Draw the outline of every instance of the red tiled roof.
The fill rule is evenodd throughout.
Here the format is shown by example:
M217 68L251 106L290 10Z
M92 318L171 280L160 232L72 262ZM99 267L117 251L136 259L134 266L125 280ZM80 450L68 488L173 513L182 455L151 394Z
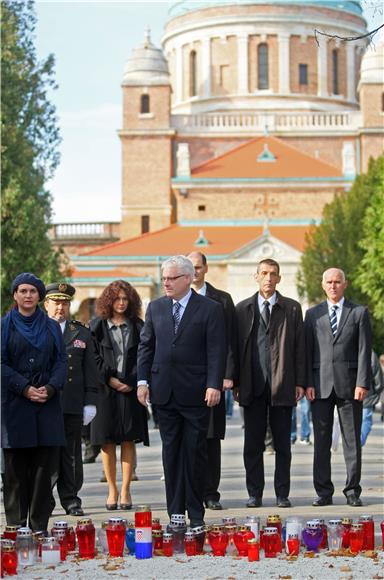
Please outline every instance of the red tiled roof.
M138 237L113 243L88 252L82 256L98 257L121 256L135 256L139 257L152 256L169 256L177 254L185 254L199 248L205 255L228 255L239 249L260 237L263 232L263 226L183 226L175 224L159 231L142 235ZM301 251L303 250L306 233L310 230L311 226L307 225L294 225L290 226L270 226L269 230L271 235ZM208 246L196 246L196 242L199 237L201 229L208 242Z
M314 158L277 138L270 136L264 136L256 138L196 167L192 171L192 178L317 178L342 177L341 171L336 167ZM265 149L276 158L271 161L259 161L258 159Z

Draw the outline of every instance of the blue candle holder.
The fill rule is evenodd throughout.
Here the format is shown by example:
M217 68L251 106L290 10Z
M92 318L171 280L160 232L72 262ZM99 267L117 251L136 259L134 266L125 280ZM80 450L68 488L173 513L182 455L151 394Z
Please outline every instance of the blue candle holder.
M129 555L135 555L135 529L133 528L127 528L125 538L126 546L129 552Z

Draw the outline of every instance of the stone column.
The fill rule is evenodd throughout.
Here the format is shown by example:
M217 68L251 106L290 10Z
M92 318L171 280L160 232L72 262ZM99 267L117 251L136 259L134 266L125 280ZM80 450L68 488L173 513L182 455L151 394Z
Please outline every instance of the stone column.
M327 41L324 37L320 36L317 39L319 44L317 54L317 66L318 88L318 96L326 97L328 93L327 86Z
M289 44L290 36L289 34L279 34L278 38L279 40L279 93L286 94L290 93L290 48Z
M208 98L211 94L211 41L210 37L205 37L202 41L202 71L203 93L203 97Z
M355 82L355 73L356 75L355 66L355 46L353 42L346 42L346 48L347 54L346 52L347 82L347 100L355 102L356 101Z
M183 61L182 46L176 46L175 50L176 56L175 60L176 64L176 81L175 102L180 103L183 99Z
M237 37L238 45L238 62L237 66L238 70L238 90L240 94L246 94L249 92L248 75L249 66L248 51L248 35L243 34Z

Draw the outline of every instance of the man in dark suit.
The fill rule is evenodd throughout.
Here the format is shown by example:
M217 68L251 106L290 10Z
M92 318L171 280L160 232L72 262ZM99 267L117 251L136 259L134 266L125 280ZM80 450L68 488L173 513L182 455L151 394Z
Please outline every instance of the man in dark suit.
M332 267L323 273L322 286L328 300L306 311L305 323L307 354L307 397L312 403L311 407L314 432L314 462L313 469L314 485L318 496L313 503L314 506L331 505L334 488L331 479L331 449L334 408L337 407L343 442L344 455L347 471L347 479L344 491L349 506L361 506L361 442L360 438L362 415L362 402L366 396L371 384L371 329L367 308L354 304L343 297L347 284L343 270Z
M223 382L225 359L225 330L223 310L220 304L199 295L190 288L194 275L193 263L184 256L175 256L163 263L162 272L165 296L151 302L147 310L138 352L138 399L145 406L150 399L156 406L163 447L163 461L168 515L188 513L192 527L203 524L204 512L203 498L207 460L207 435L210 407L219 404Z
M276 287L281 278L279 264L273 259L264 259L258 265L255 278L259 286L259 292L238 304L236 309L239 357L239 377L235 392L240 403L244 408L244 461L246 473L246 483L249 496L247 507L260 507L265 483L263 458L264 444L268 415L275 449L275 469L274 484L277 506L283 508L292 506L289 499L290 484L291 442L290 436L292 408L305 394L305 355L304 332L301 307L299 303L276 292Z
M83 483L83 468L81 450L81 438L82 426L90 423L96 414L96 406L99 378L94 356L93 339L90 330L75 320L69 320L70 310L70 303L75 293L75 288L70 284L62 282L48 285L45 302L45 307L49 317L57 321L60 325L63 335L68 361L68 374L66 383L64 387L61 400L64 419L66 446L59 448L58 468L52 481L53 486L57 483L57 488L61 503L67 514L77 516L83 516L81 501L78 495ZM54 508L53 496L51 502Z
M208 266L206 256L200 252L192 252L187 257L192 261L195 271L192 287L198 294L205 296L221 304L224 310L226 332L227 350L226 364L223 385L224 392L233 388L233 382L235 374L235 367L236 345L235 340L236 332L235 309L232 298L229 293L217 289L205 280L205 276L208 271ZM221 510L219 487L221 470L221 441L225 436L225 424L226 418L225 397L223 392L219 405L211 407L207 440L208 460L204 500L207 508L215 510Z

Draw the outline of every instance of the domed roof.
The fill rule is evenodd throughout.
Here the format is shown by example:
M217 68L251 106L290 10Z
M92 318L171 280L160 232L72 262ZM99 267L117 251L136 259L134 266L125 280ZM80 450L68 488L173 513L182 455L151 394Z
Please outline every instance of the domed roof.
M367 48L362 60L360 71L360 83L367 83L382 84L384 77L384 34L381 34L379 38L374 37L372 43Z
M168 12L170 17L173 18L184 14L188 12L211 7L217 5L237 5L260 4L293 5L291 4L308 5L312 5L346 11L362 16L362 8L359 0L208 0L180 0L173 2Z
M148 28L145 32L144 42L140 44L137 48L133 49L132 54L125 65L122 85L162 85L171 83L167 61L161 49L155 47L150 40L150 32Z

